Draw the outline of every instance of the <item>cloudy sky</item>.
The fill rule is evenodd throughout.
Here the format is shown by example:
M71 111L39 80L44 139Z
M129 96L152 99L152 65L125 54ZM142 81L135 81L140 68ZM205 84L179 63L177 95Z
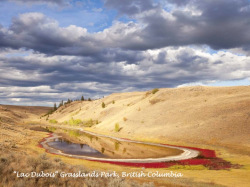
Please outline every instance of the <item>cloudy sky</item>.
M45 105L50 106L55 102L68 99L78 99L82 95L93 98L99 98L114 92L140 91L155 88L194 85L228 86L233 85L250 85L250 0L244 0L95 0L0 0L0 104L33 105Z

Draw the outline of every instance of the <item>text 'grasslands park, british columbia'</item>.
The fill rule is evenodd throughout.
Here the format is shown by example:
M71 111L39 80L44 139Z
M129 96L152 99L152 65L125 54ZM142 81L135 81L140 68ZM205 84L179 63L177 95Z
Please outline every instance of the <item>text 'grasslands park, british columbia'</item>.
M30 187L34 186L51 187L63 186L68 187L211 187L246 187L250 185L250 23L250 0L242 0L89 0L1 0L0 5L0 187Z

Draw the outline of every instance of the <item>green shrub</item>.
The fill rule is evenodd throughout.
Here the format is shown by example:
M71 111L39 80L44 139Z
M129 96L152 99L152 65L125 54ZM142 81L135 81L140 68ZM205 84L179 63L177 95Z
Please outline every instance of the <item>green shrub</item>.
M106 103L102 102L102 108L105 108L105 104Z
M115 104L115 101L113 99L112 104Z
M54 119L50 119L49 122L50 123L54 124L58 123L58 121Z
M152 94L154 94L160 90L157 88L156 88L152 90Z
M69 120L69 124L72 125L78 125L83 123L82 120L78 119L74 119L72 118Z
M119 142L115 142L115 150L118 151L119 149Z
M77 137L81 136L81 135L80 131L73 130L69 130L68 132L69 136L73 137Z
M115 132L119 132L120 130L120 128L119 123L116 123L115 126Z
M89 127L93 126L94 125L94 121L91 119L88 120L88 121L84 123L84 126Z

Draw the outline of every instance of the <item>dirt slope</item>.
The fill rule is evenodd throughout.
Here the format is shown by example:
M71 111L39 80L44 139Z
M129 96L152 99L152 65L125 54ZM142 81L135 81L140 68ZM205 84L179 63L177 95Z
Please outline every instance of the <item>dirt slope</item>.
M99 100L91 101L77 101L60 108L48 119L54 119L63 124L71 119L80 119L85 122L90 119L100 121L90 128L96 132L103 132L116 135L135 136L155 137L177 141L183 141L225 145L248 147L250 146L250 141L249 137L250 131L250 86L228 87L208 87L196 86L192 87L173 88L169 89L165 88L160 90L154 94L150 92L116 93ZM119 122L120 132L115 132L115 124ZM102 106L102 102L106 105L104 109Z

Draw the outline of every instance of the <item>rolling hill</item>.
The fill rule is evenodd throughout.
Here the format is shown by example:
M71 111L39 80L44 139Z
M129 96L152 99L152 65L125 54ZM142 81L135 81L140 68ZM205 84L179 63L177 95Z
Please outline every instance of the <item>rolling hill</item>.
M196 86L192 87L168 88L157 89L145 92L115 93L101 99L92 101L76 101L59 108L46 120L57 120L58 124L77 125L73 122L86 124L89 126L88 130L115 136L138 138L142 139L143 137L152 138L159 138L164 140L206 144L221 145L235 147L249 148L250 142L249 136L250 132L250 86L228 87L213 87ZM115 129L115 124L119 125L119 133Z

